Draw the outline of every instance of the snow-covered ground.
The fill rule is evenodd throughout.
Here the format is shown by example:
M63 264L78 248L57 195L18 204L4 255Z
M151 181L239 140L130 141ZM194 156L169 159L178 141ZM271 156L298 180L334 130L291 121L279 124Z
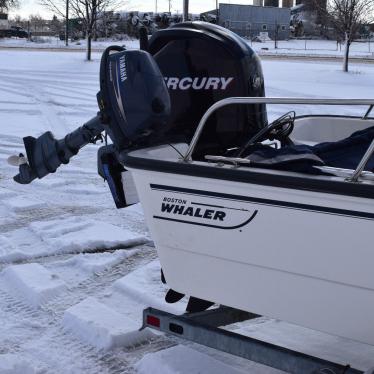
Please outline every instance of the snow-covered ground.
M37 136L49 129L59 138L97 114L96 93L98 89L99 54L94 54L94 62L85 62L82 55L72 52L1 50L0 55L0 373L24 374L47 373L137 373L141 374L166 373L194 374L201 373L277 373L269 368L158 334L137 331L141 324L141 312L144 307L152 306L179 313L185 309L186 301L168 306L163 300L165 288L160 281L160 267L139 205L116 211L107 186L96 173L96 153L99 145L89 145L67 166L63 166L57 173L26 186L17 185L11 178L17 171L6 163L7 156L23 151L22 137L28 135ZM367 98L374 96L374 68L368 65L353 64L351 73L343 74L338 63L263 61L268 96L350 97ZM261 318L250 322L233 325L230 329L335 361L348 362L362 370L374 365L374 348L277 321ZM365 108L334 108L330 112L362 115ZM274 117L286 111L286 107L269 107L270 116ZM297 112L304 113L309 109L303 105ZM311 111L320 112L323 108L311 107Z
M333 40L311 40L292 39L288 40L282 40L277 42L277 47L276 49L274 41L269 41L261 43L255 42L249 43L260 55L287 55L294 56L292 55L305 56L319 56L342 57L344 53L344 45L339 45ZM374 58L374 40L371 41L353 42L350 48L350 57L357 57Z
M86 46L86 41L85 39L74 41L69 40L68 47L66 47L64 40L61 40L57 37L38 37L32 41L22 38L6 38L0 39L0 47L21 48L51 49L66 49L66 48L73 50L84 50ZM102 51L107 47L114 44L120 45L124 45L128 48L139 48L139 40L133 40L125 34L123 38L113 39L101 39L92 42L92 46L93 50L97 50Z
M298 56L343 57L344 51L344 45L339 45L333 40L307 40L291 39L278 41L276 49L274 41L258 42L254 42L248 41L249 45L260 55L269 56L277 55ZM56 49L66 49L65 42L55 37L38 37L34 42L24 39L8 38L0 39L0 47L17 48ZM371 41L354 42L351 46L350 51L350 56L354 58L359 58L374 59L374 39ZM93 50L100 51L113 44L123 45L129 48L138 48L139 44L138 40L130 40L127 36L120 40L113 39L93 41L92 46ZM84 50L87 44L85 40L71 41L67 48L73 50Z

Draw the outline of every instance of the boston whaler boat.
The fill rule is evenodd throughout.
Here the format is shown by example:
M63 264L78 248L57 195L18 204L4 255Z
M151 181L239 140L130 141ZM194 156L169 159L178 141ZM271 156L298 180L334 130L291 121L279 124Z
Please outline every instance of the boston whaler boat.
M184 157L167 145L143 149L128 153L124 161L127 169L131 170L150 230L155 243L168 284L177 291L225 305L284 320L326 332L374 344L373 318L374 314L374 280L371 269L372 255L371 233L374 217L374 173L360 171L374 153L374 142L357 171L342 168L341 149L337 151L339 167L313 166L319 171L312 175L292 170L293 166L303 162L298 154L263 161L256 151L252 167L251 153L246 158L206 155L204 160L192 160L199 132L205 124L203 119L189 148L184 144L173 145ZM351 133L361 127L374 126L374 120L316 116L294 119L293 139L304 140L309 144L314 141L333 141L343 133ZM295 99L266 99L261 102L295 104ZM259 99L238 99L243 102L259 102ZM334 133L334 128L340 124L346 128ZM234 99L219 103L239 102ZM296 102L311 103L301 99ZM373 141L374 128L370 132ZM371 169L374 164L371 157Z
M374 100L340 99L266 98L262 71L258 57L245 42L234 34L218 26L196 22L180 24L155 34L143 51L126 51L119 47L110 47L103 55L100 74L99 115L58 142L49 132L36 139L29 137L24 139L28 162L22 156L16 182L28 183L37 177L42 178L70 159L82 146L97 139L102 131L107 131L114 143L99 150L99 173L107 179L117 207L122 207L138 201L130 186L134 182L163 270L163 277L177 296L190 295L207 307L212 302L270 317L374 345L374 278L372 268L374 257L372 231L374 227L374 121L370 116ZM367 112L361 117L330 115L296 115L294 109L301 105L367 106ZM290 112L268 124L266 104L287 106Z

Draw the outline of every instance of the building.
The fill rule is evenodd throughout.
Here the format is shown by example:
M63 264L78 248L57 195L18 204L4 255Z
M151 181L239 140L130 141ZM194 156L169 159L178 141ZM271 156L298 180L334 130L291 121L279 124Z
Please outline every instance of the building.
M282 0L282 6L283 8L287 7L285 8L290 8L294 6L294 1L292 0Z
M252 39L261 35L266 35L272 39L283 40L289 38L290 9L275 7L246 5L224 4L219 4L219 24L229 29L243 37L251 38Z

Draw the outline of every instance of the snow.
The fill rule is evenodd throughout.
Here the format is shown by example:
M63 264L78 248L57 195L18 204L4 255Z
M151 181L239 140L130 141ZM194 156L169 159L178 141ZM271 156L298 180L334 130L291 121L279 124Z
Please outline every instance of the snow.
M143 236L137 235L127 230L108 223L89 220L83 220L80 218L71 218L64 220L56 220L45 222L36 222L31 224L30 227L41 239L52 247L56 248L59 252L70 253L85 251L92 251L96 250L132 246L146 242L148 240Z
M34 367L24 360L19 355L7 354L0 354L0 374L36 374L36 371Z
M18 211L26 210L31 209L35 209L40 208L44 206L44 203L38 200L34 199L27 198L22 196L15 196L17 197L10 198L5 201L4 202L5 206L11 210Z
M60 40L56 37L39 37L34 41L30 41L26 39L6 38L0 39L0 47L15 48L45 49L67 50L80 51L85 50L86 46L86 39L72 42L70 40L67 48L64 40ZM92 51L103 51L107 47L114 44L126 47L128 49L139 48L139 40L133 40L126 35L124 35L122 40L118 39L112 39L104 40L92 41Z
M109 350L117 347L132 346L143 342L152 338L153 334L150 330L146 329L139 331L140 326L125 316L109 308L91 296L80 303L70 308L64 313L63 324L66 329L70 330L80 338L99 349Z
M177 304L165 304L164 297L168 287L160 283L160 266L147 229L140 204L124 209L116 210L107 185L97 174L96 155L100 144L87 146L67 165L63 165L59 171L29 185L16 185L12 179L17 170L6 163L8 157L23 151L22 137L28 135L37 136L46 131L52 131L59 139L97 114L96 94L99 88L98 77L100 54L94 53L92 62L84 61L84 52L62 52L0 49L0 70L0 373L5 373L5 364L15 373L37 372L58 374L69 373L109 374L122 372L131 373L161 373L228 372L274 373L270 369L191 344L170 348L176 340L158 334L149 341L138 333L144 308L151 306L177 314L185 311L187 297ZM374 77L372 64L352 63L350 74L341 73L341 62L274 60L262 60L267 96L341 98L373 98ZM261 318L252 321L231 326L232 330L336 361L348 362L364 370L374 365L374 347L334 337L278 321ZM299 106L296 113L316 112L362 115L366 107L337 107ZM269 118L275 118L293 107L268 105ZM319 48L333 48L332 44L319 43ZM254 48L263 48L266 43L258 43ZM261 54L282 52L262 50ZM0 47L13 41L0 41ZM136 345L146 339L146 344ZM125 348L129 344L137 347Z
M35 263L28 263L30 264L16 265L7 267L1 274L8 287L15 296L20 298L32 307L39 307L56 297L67 290L66 284L55 275L39 264Z
M145 355L137 364L136 367L138 374L202 374L243 374L248 372L236 369L235 369L224 363L190 348L178 345L174 347L158 352Z
M113 288L131 298L142 305L157 308L171 313L182 314L185 310L187 301L186 298L181 302L173 304L167 304L164 300L168 287L162 284L160 280L161 270L159 260L155 260L140 268L113 283Z
M72 217L68 218L32 222L27 226L0 234L0 243L4 243L0 248L0 261L6 262L26 260L38 257L70 253L90 252L107 249L124 248L145 243L150 240L144 235L136 233L127 229L106 222L78 217ZM29 214L38 216L43 213L32 210L27 213L26 219L28 219ZM22 209L16 210L21 214L25 213Z
M91 253L79 254L67 260L62 261L55 265L60 266L71 268L76 267L78 272L85 272L90 274L102 272L120 263L125 259L139 252L136 250L118 250L112 253L108 252L100 253Z
M304 56L327 57L343 57L344 51L344 45L338 45L335 40L316 40L291 39L287 40L281 40L277 42L277 48L275 48L275 43L271 40L264 42L254 42L248 41L248 43L260 56ZM84 53L86 46L86 40L70 42L68 47L65 46L65 42L53 37L39 38L37 41L31 42L25 39L5 38L0 40L0 48L23 48L45 50L69 50ZM121 40L112 39L93 41L92 46L93 51L101 52L110 45L119 45L131 49L139 48L139 41L125 38ZM354 58L374 58L374 41L369 42L367 41L361 41L353 42L350 48L350 55Z
M277 42L277 47L276 49L274 41L269 41L261 43L259 42L248 42L255 51L261 56L303 56L326 57L333 57L342 58L344 53L344 45L339 45L333 40L311 40L292 39L288 40L282 40ZM354 42L350 48L350 56L354 58L374 58L374 50L373 41L369 42Z

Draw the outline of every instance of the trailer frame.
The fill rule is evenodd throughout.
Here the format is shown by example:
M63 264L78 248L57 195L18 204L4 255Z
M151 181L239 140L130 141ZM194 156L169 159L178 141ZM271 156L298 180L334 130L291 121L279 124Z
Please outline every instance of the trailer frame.
M224 306L218 308L196 313L188 313L181 315L176 315L153 308L148 308L143 311L143 324L141 330L147 327L153 329L224 352L247 359L254 362L292 374L315 374L319 373L340 374L373 374L374 370L363 371L352 367L348 364L337 363L286 348L220 328L235 323L250 320L260 317L259 315Z

